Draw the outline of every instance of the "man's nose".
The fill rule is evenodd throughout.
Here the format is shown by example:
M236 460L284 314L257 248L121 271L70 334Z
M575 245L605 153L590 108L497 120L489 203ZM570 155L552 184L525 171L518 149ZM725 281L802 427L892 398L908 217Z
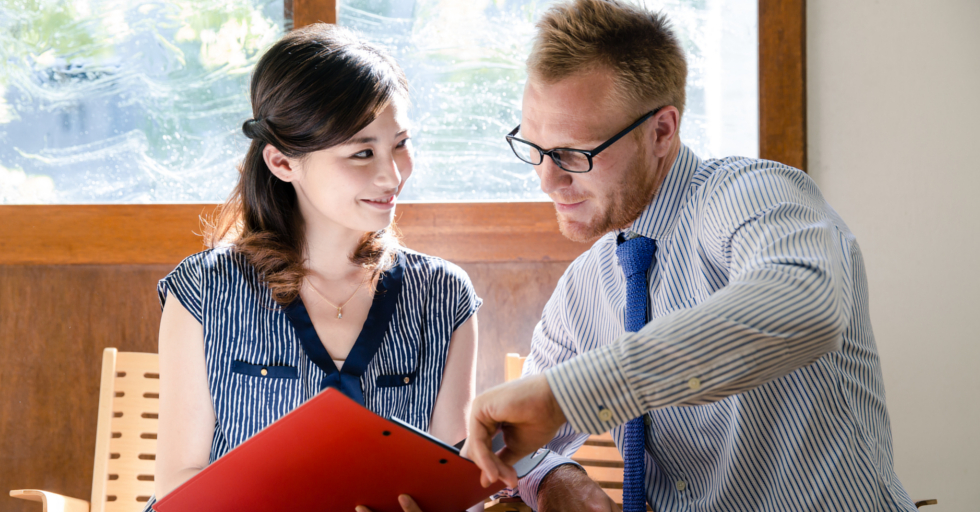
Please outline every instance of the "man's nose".
M551 194L572 184L572 178L571 174L563 170L555 164L554 160L550 156L545 156L541 164L535 167L541 181L541 190L546 194Z

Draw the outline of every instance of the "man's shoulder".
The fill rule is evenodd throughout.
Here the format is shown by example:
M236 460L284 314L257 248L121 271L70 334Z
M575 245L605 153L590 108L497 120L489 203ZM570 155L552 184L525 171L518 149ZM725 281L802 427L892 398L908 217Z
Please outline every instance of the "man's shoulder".
M693 184L709 193L750 193L766 190L772 193L777 193L789 186L798 189L812 189L815 193L816 189L811 178L801 170L776 161L740 156L733 156L725 158L704 160L692 179Z

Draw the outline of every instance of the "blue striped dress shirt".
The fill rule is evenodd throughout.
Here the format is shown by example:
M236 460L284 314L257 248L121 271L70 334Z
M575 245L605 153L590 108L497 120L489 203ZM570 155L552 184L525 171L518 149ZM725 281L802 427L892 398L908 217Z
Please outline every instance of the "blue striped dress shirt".
M568 421L548 447L553 453L517 486L522 499L536 509L538 485L547 473L568 460L589 435L610 431L622 453L623 426L629 419L646 415L646 496L656 511L915 510L894 471L890 428L879 360L869 319L867 282L862 257L854 236L805 172L774 162L744 158L701 160L684 145L653 201L627 230L657 240L658 252L649 272L649 323L637 333L625 332L625 277L615 255L617 232L607 234L570 265L547 304L534 335L524 374L544 373Z

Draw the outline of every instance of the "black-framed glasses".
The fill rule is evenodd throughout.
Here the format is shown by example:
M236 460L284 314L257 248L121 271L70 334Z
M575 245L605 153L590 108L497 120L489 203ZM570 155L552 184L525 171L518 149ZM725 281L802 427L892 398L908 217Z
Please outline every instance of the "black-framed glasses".
M646 114L602 144L591 150L585 150L570 148L557 148L546 150L528 141L515 137L520 128L519 124L505 137L517 157L521 160L532 165L540 165L543 161L545 155L549 156L558 167L568 172L577 173L586 173L592 170L594 157L624 136L641 125L648 119L657 113L663 107L660 107Z

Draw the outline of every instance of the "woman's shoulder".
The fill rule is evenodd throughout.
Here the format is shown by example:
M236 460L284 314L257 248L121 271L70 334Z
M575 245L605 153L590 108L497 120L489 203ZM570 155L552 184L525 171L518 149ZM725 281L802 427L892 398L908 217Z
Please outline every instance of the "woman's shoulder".
M237 289L243 284L254 284L259 282L258 275L244 256L229 246L213 248L188 256L172 271L161 281L161 285L173 287L177 286L200 290L205 288L225 290Z
M428 298L421 301L440 314L450 314L453 318L452 332L478 311L483 302L477 294L468 274L457 265L444 259L405 248L399 248L399 259L404 275L404 282L409 289L414 291L411 296ZM436 303L443 306L435 307Z
M223 246L205 250L187 257L174 269L173 273L180 273L201 276L210 273L226 274L231 273L240 274L244 271L252 270L245 257L230 246Z
M405 272L411 275L425 279L440 278L447 278L460 281L469 284L470 279L466 271L457 265L445 259L415 251L401 246L398 250Z

